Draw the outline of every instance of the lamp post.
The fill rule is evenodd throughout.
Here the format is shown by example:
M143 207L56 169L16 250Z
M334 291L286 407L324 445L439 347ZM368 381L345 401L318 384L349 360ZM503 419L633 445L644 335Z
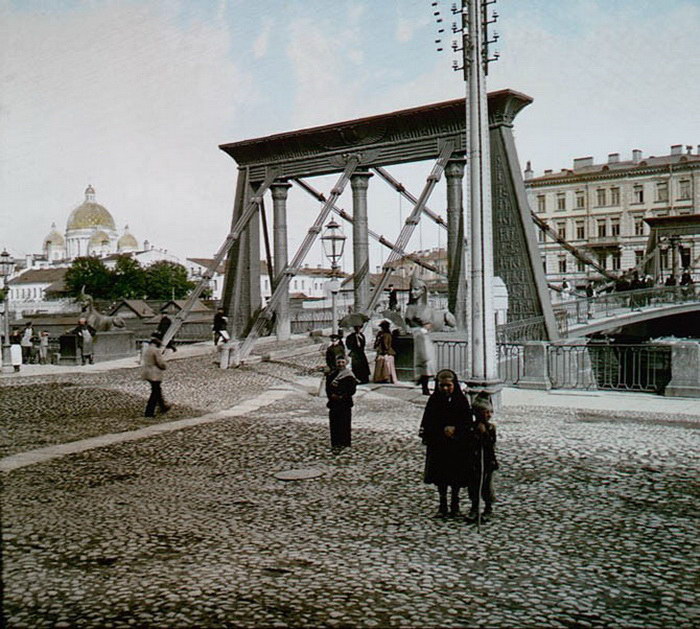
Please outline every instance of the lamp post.
M338 324L337 309L337 296L340 286L340 284L337 278L339 274L339 266L338 262L342 256L346 239L347 238L339 224L332 218L320 239L326 256L329 260L331 264L331 280L326 284L331 293L332 303L332 312L331 333L335 332Z
M0 275L3 279L4 298L3 327L2 360L2 373L8 373L13 371L11 356L10 339L9 337L10 329L9 323L10 311L8 279L14 268L14 261L7 251L3 250L2 254L0 254Z

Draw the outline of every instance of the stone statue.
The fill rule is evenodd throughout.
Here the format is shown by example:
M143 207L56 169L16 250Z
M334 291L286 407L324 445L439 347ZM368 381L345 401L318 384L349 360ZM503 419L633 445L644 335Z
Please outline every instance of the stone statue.
M454 328L456 324L455 316L447 310L440 310L432 308L428 303L428 295L427 286L424 281L419 278L415 269L410 284L410 293L405 315L406 324L410 327L420 327L430 324L433 331L440 331L447 327Z
M116 329L126 329L126 325L124 319L119 316L110 316L104 315L95 309L94 305L94 301L91 295L86 294L83 286L78 300L82 305L83 317L87 320L87 324L93 328L98 332L112 331Z

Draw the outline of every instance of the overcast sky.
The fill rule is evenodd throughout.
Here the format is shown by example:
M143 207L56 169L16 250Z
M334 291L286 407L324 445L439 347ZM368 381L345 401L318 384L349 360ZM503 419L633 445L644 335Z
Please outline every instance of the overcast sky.
M461 74L452 71L449 38L442 54L435 51L436 29L429 0L15 0L0 0L0 245L16 255L38 251L53 221L62 233L70 211L82 202L87 184L96 188L96 200L110 210L120 231L126 223L140 243L145 239L182 257L209 257L218 248L229 227L236 173L234 161L218 149L219 144L455 98L465 94ZM636 147L648 155L666 154L671 144L700 144L700 57L700 0L501 0L497 3L500 60L490 68L489 91L507 87L529 94L535 101L517 117L515 131L521 165L530 159L536 173L570 166L573 158L591 155L599 162L615 151L625 160ZM370 227L394 239L408 206L375 177L370 189ZM319 209L312 200L295 191L290 198L292 253ZM424 164L393 170L417 196L432 165ZM445 243L435 227L424 225L411 242L412 250ZM438 188L429 205L442 212L445 194ZM439 2L449 30L449 2ZM378 247L372 247L372 267L381 263ZM316 183L327 192L333 180L323 179ZM349 189L339 205L351 209ZM321 262L321 250L315 250L309 261Z

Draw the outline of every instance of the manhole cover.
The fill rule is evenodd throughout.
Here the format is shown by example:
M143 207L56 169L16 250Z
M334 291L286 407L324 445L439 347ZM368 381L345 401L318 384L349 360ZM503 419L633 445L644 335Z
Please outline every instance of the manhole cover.
M283 471L275 473L274 477L280 480L287 481L293 481L310 479L320 477L325 473L322 470L313 468L305 468L303 469L296 469Z

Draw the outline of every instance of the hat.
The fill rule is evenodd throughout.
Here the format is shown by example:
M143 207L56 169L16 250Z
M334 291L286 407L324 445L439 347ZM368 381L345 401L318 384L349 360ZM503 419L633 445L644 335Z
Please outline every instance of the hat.
M330 340L336 339L336 340L340 338L340 336L336 333L332 333L329 338L332 339Z
M480 410L489 411L493 412L493 406L490 394L484 391L478 393L472 403L472 411Z

